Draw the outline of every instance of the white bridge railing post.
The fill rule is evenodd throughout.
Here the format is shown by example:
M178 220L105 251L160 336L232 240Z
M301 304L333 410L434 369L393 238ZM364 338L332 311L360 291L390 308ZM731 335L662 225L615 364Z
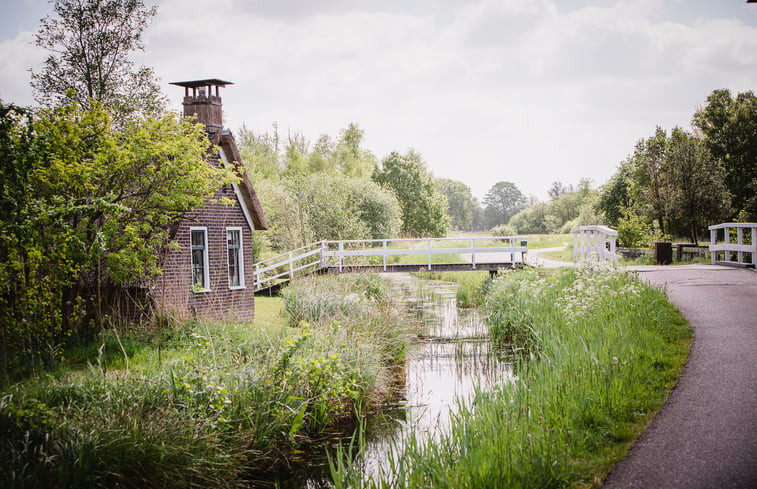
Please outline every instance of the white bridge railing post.
M387 270L387 240L383 240L383 267L383 271L386 272Z
M428 271L431 271L432 267L431 266L432 261L431 258L431 248L432 248L431 244L432 240L429 238L427 241L427 249L428 253L427 258L428 256L427 263Z
M709 248L712 264L722 263L728 265L747 266L753 269L757 264L757 223L750 222L748 223L725 223L709 226L710 236L710 244ZM749 244L744 244L744 229L750 230L749 239ZM731 243L731 229L736 228L736 243ZM718 244L718 231L723 229L723 244ZM745 253L750 254L751 262L746 264L745 259ZM723 260L717 260L721 252L725 255ZM736 255L736 261L732 260L734 252Z
M595 255L599 261L607 260L613 264L617 261L616 249L617 231L605 226L580 226L572 229L574 247L573 254L575 262Z

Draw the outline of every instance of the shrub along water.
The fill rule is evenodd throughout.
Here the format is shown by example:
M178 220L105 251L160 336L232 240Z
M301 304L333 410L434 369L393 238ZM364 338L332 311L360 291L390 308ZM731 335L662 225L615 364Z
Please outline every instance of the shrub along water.
M380 281L367 277L353 276L349 279L322 279L295 284L285 295L289 319L300 327L268 327L266 335L249 326L220 324L191 324L182 329L166 331L162 339L162 361L157 361L156 336L115 337L128 361L113 361L108 366L102 354L91 359L88 369L63 369L54 375L32 379L6 389L0 396L0 470L5 487L248 487L250 481L278 466L343 421L352 421L389 393L395 365L401 361L411 335L400 320L395 320ZM353 295L347 305L342 299L348 292Z
M418 437L407 443L402 454L392 458L391 467L375 477L365 476L341 459L331 465L335 486L469 488L504 487L597 487L611 467L624 456L630 444L660 407L684 366L692 332L678 311L667 302L662 292L649 288L627 273L606 269L589 268L549 273L533 270L506 273L492 282L486 304L490 332L495 342L520 352L515 370L517 381L486 392L478 392L472 402L462 404L452 420L450 429L432 441Z

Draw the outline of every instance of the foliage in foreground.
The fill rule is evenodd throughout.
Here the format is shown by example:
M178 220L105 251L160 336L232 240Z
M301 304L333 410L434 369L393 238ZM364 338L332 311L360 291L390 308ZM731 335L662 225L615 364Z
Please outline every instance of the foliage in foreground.
M38 359L49 360L68 335L82 333L90 318L103 316L93 293L117 284L135 284L155 276L160 271L160 254L170 239L171 225L212 196L220 187L237 181L231 170L216 168L205 159L209 143L203 127L171 116L126 123L116 129L108 112L96 104L87 111L75 105L32 113L16 107L0 105L0 292L0 366L5 377L21 357L25 367L36 364Z
M383 294L378 283L358 277L351 281L322 280L322 290L339 286L340 292L331 291L327 297L336 297L348 290L355 294L354 305L366 314L358 320L338 322L336 316L326 311L339 309L325 306L322 314L310 315L311 324L288 331L260 334L257 328L235 325L191 325L182 330L168 331L163 339L162 362L158 362L154 337L111 338L107 350L123 352L125 369L108 368L102 355L95 357L89 369L68 371L15 386L0 394L0 471L3 475L3 487L247 487L268 470L286 463L287 459L342 422L353 422L356 414L365 411L389 392L394 366L404 352L408 336L384 307L365 308L361 303L377 304L370 298Z
M332 465L336 486L468 488L503 487L571 487L598 486L613 464L620 460L630 444L661 405L684 365L691 333L684 319L665 299L663 293L645 286L632 277L616 271L587 269L546 275L537 271L507 273L492 284L487 307L492 337L523 353L514 368L518 380L487 393L479 392L471 404L464 404L453 417L451 428L435 442L417 437L409 441L402 454L393 457L391 471L367 480L342 460Z

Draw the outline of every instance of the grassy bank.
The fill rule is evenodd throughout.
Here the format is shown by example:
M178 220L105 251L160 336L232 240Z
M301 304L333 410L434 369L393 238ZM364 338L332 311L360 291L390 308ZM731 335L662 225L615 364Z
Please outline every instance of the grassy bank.
M62 365L54 372L5 388L0 396L0 469L3 487L245 487L292 463L299 453L343 423L354 423L359 413L367 412L391 392L394 368L402 360L410 334L394 316L380 281L354 274L334 280L301 281L288 291L286 300L259 299L256 326L194 323L160 333L106 334L103 341L81 346L69 355L73 364ZM87 360L87 365L79 368L73 358Z
M409 442L401 455L394 457L391 470L369 481L347 464L335 464L334 477L338 486L468 488L505 487L597 487L611 467L621 458L661 405L685 364L691 337L690 328L661 292L642 285L636 278L613 270L583 270L542 272L534 270L506 273L492 283L487 299L490 332L495 341L521 352L515 370L517 381L488 393L480 392L471 405L463 406L452 421L452 427L433 443L420 437Z

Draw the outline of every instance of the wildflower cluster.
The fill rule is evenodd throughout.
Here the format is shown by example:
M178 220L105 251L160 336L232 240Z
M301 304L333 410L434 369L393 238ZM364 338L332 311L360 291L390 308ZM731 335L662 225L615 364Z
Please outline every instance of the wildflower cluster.
M623 301L629 301L641 294L642 286L638 281L630 280L627 273L618 269L595 263L591 265L575 269L575 280L562 291L555 304L561 309L565 316L567 325L573 324L581 318L608 303L616 304Z

